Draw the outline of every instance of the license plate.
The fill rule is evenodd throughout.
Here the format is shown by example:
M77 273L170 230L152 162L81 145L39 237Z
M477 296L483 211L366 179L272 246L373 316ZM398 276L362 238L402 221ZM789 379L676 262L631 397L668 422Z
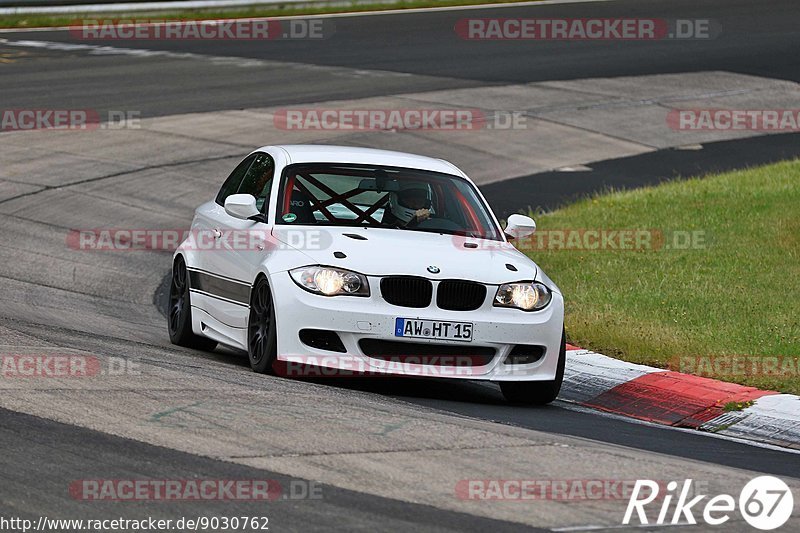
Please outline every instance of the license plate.
M395 331L395 337L402 337L449 340L469 342L472 340L473 328L473 323L403 318L396 318Z

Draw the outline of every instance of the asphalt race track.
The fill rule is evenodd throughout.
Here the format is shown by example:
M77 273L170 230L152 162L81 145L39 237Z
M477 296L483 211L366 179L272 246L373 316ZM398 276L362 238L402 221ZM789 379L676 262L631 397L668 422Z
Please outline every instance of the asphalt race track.
M504 42L470 42L459 38L452 29L458 20L470 16L463 11L444 11L373 17L334 17L331 38L319 40L278 40L267 43L256 41L125 41L105 42L76 40L66 32L16 32L7 36L12 40L33 39L70 43L107 44L117 47L199 54L206 56L253 59L395 73L403 76L369 76L365 79L346 80L315 75L319 70L282 69L278 78L270 68L244 72L222 61L211 69L207 64L188 64L176 69L173 60L155 57L129 63L121 70L116 56L94 58L89 64L81 54L49 53L14 66L12 75L4 72L4 106L36 106L125 109L134 104L146 116L292 104L445 88L449 89L484 85L720 70L799 82L797 28L800 15L793 0L770 0L754 15L751 3L744 0L695 2L691 0L663 1L641 1L536 6L536 17L625 17L700 18L723 21L723 33L718 39L704 40L633 42L508 41ZM531 6L477 10L480 18L532 16ZM49 90L30 94L30 82L34 80Z
M529 206L551 208L608 186L635 187L679 176L743 167L800 156L799 134L684 134L667 129L661 117L670 101L696 107L798 107L800 72L800 11L795 0L747 1L628 1L330 17L336 31L323 41L145 41L79 42L65 30L0 32L0 93L4 109L136 110L141 127L117 130L0 132L0 352L4 354L83 355L96 359L103 371L91 379L0 379L0 510L4 516L66 518L119 517L268 516L271 531L348 530L609 530L620 527L626 500L491 502L459 498L457 483L472 479L698 480L710 494L734 493L759 473L778 475L794 487L800 486L800 456L792 452L624 420L558 402L545 408L525 409L505 405L495 385L419 379L291 380L252 374L243 354L221 349L207 354L170 345L164 317L164 280L170 269L171 253L75 250L66 237L72 228L186 228L195 207L214 195L229 170L253 147L273 143L317 141L429 152L465 165L501 215ZM631 42L468 42L452 32L459 18L523 16L708 18L721 23L722 35L710 40ZM524 132L431 133L286 131L275 127L275 111L290 106L401 107L409 103L525 111L529 126ZM166 479L271 479L283 486L317 486L321 498L282 497L272 502L86 501L69 490L80 479ZM724 526L729 531L751 531L738 515Z

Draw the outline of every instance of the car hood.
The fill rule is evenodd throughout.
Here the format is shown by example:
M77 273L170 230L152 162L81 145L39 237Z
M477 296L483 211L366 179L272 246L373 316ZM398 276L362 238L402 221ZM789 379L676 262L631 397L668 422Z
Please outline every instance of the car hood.
M273 231L273 236L279 241L305 254L309 259L308 263L335 266L374 276L395 275L410 275L436 279L466 279L488 284L496 284L535 279L538 269L535 263L507 242L478 239L443 234L380 228L336 227L315 228L311 226L301 227L278 226ZM432 273L428 267L440 269L438 273Z

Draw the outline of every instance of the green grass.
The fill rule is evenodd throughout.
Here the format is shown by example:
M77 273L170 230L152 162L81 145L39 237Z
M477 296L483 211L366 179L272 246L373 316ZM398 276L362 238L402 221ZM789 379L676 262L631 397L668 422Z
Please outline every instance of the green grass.
M705 235L705 246L690 249L606 250L533 250L528 253L557 283L565 295L567 336L577 345L630 361L665 368L675 368L675 357L740 356L783 356L782 372L702 372L703 375L784 392L800 393L800 268L800 159L748 170L667 183L659 186L624 192L612 192L578 202L555 212L538 216L539 231L572 228L656 229L668 236L674 231L700 231Z
M753 401L749 401L739 402L733 401L735 402L730 402L726 403L723 407L723 412L728 412L741 411L751 406L755 403Z
M395 2L377 0L369 3L354 2L350 3L343 2L339 5L311 4L297 7L291 4L221 8L177 10L166 10L148 13L139 11L103 14L99 13L43 14L6 15L0 16L0 28L20 28L70 26L83 19L96 20L128 20L132 19L177 20L193 20L227 18L246 18L290 16L385 10L399 10L419 8L475 5L497 3L501 0L403 0ZM503 3L516 3L532 0L503 0Z

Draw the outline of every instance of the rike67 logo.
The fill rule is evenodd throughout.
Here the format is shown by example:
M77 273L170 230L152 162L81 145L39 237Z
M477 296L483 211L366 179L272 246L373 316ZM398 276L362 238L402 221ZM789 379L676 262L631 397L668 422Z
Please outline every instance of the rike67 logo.
M738 502L732 495L720 494L712 497L702 494L693 494L692 479L686 479L680 489L677 481L672 481L666 484L666 494L659 494L663 484L650 480L637 480L630 498L622 523L629 526L635 513L640 525L650 524L645 507L654 502L660 503L660 508L653 525L698 524L695 513L700 513L704 524L718 526L727 523L737 510L749 525L760 530L773 530L785 525L792 515L794 505L792 491L781 479L771 476L760 476L748 482L738 496ZM675 504L671 510L673 500Z

